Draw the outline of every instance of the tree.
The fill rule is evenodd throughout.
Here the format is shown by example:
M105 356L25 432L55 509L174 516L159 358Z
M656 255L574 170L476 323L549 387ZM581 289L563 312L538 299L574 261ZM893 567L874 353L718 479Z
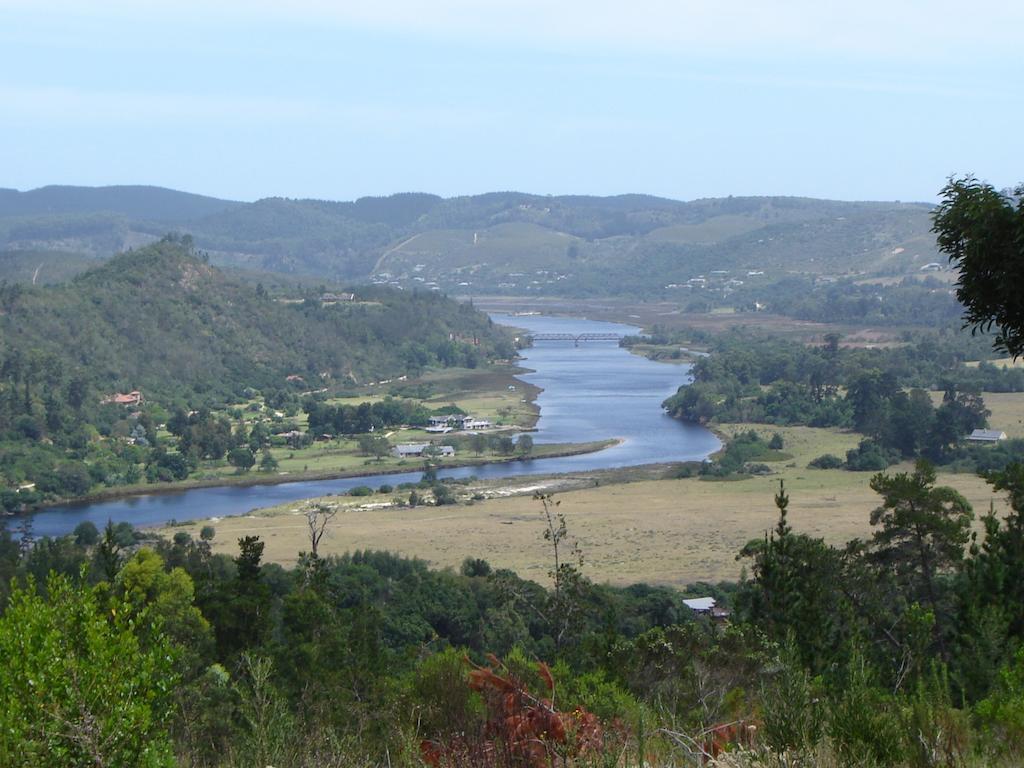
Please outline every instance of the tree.
M841 617L844 613L845 601L839 591L843 568L841 554L821 540L794 533L788 522L789 497L781 480L774 499L779 515L776 527L761 540L755 540L745 545L738 558L751 558L753 579L743 584L739 604L746 618L776 641L791 643L805 665L817 673L833 662L842 642L843 630Z
M1024 275L1024 185L1018 186L1012 194L1002 193L968 175L961 179L952 179L942 190L942 201L934 214L933 230L937 235L938 245L958 271L957 298L965 306L964 327L970 327L973 333L997 330L994 347L1016 357L1024 353L1024 293L1019 288Z
M125 563L115 579L116 592L138 617L146 617L157 620L161 628L178 644L195 652L207 648L212 644L212 633L208 623L194 604L195 590L192 578L179 566L166 571L163 559L151 549L143 548ZM144 622L139 626L151 628L152 623Z
M437 482L430 487L433 494L435 506L439 506L452 505L457 503L458 499L455 493L449 485L441 482Z
M970 559L966 559L962 587L958 658L968 693L978 694L987 690L1003 656L1024 636L1024 464L1012 463L1002 471L990 473L986 478L995 490L1006 491L1011 510L1004 518L996 515L994 505L983 518L984 534L979 542L972 543Z
M378 435L367 434L359 437L357 442L360 452L364 455L373 455L379 460L390 453L391 447L389 441L385 437Z
M533 439L530 435L524 434L518 437L516 444L516 449L520 456L524 457L528 456L532 453L534 445Z
M987 418L992 414L986 407L981 394L976 392L957 391L951 387L945 390L942 404L936 414L936 418L950 425L950 429L958 438L969 434L976 429L985 428L988 424Z
M492 572L492 567L486 559L468 557L464 559L459 572L464 576L472 578L475 577L488 577Z
M890 401L901 392L895 377L890 373L886 373L876 370L871 370L862 373L851 381L847 388L846 401L852 405L854 412L853 416L855 429L864 434L874 437L880 433L887 422Z
M268 628L270 608L270 589L263 579L263 569L261 563L264 547L258 536L246 536L238 539L239 554L235 559L235 578L218 583L216 588L202 596L201 609L214 628L220 658L233 658L240 652L259 644Z
M171 694L175 685L173 645L157 631L143 645L136 633L138 626L149 624L149 615L117 600L105 605L106 589L74 587L67 577L52 575L48 581L45 598L37 594L34 582L13 591L7 610L0 620L0 712L0 765L121 766L173 766L175 762L167 732L172 707Z
M248 447L244 446L235 448L231 450L228 458L230 463L237 468L239 472L247 472L255 465L256 461L252 451Z
M123 538L109 518L103 534L96 547L94 555L94 561L101 576L105 577L108 581L112 581L120 568L121 553L125 547Z
M971 506L959 492L949 487L935 487L936 473L931 464L919 459L913 473L902 472L891 476L880 473L871 478L870 487L883 497L883 504L871 513L870 521L873 526L882 526L873 535L873 555L875 560L895 577L897 583L903 590L908 603L919 602L928 606L937 619L944 610L938 579L961 563L968 540L973 513Z
M570 632L577 626L586 579L582 576L583 555L577 541L573 541L566 559L565 545L568 533L564 515L553 511L561 504L550 495L537 492L533 498L541 503L546 526L542 537L552 545L553 567L549 574L553 583L553 590L546 611L556 648L560 650L570 639Z
M248 427L244 419L239 419L234 429L232 437L234 446L245 446L249 444L250 438Z
M269 450L270 449L265 449L262 454L259 466L259 471L266 473L272 472L277 470L279 466L278 462Z
M73 534L78 545L84 547L92 546L98 543L99 539L99 532L94 523L87 520L78 524L74 530Z
M920 389L912 389L909 394L898 392L890 398L887 418L879 426L878 437L883 446L898 450L904 458L912 458L918 456L922 449L927 447L935 426L935 411L928 393Z
M311 548L311 555L314 559L318 557L318 551L319 543L325 535L329 524L336 515L338 511L337 507L332 507L322 504L314 504L306 508L305 515L307 521Z

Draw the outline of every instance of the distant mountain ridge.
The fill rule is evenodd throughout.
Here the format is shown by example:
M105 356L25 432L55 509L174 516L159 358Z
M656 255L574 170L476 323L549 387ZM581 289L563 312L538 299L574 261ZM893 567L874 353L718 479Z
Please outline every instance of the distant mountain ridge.
M153 186L136 185L93 187L51 185L23 192L0 188L0 216L40 216L70 214L110 213L138 219L159 222L182 222L195 220L244 205L240 202L225 200Z
M4 278L3 252L63 252L102 257L156 240L169 230L190 236L218 265L330 280L367 280L465 293L547 293L560 295L657 294L714 270L739 277L747 273L839 275L910 274L936 257L928 204L890 202L848 202L792 197L731 197L684 202L640 194L600 197L576 195L546 196L507 191L449 198L423 193L407 193L342 202L279 198L240 203L154 187L49 187L22 193L0 189L0 278Z

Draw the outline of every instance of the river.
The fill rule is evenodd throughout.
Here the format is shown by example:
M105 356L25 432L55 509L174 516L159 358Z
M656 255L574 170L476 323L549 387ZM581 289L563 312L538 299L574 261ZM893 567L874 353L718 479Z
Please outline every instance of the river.
M567 473L671 461L701 460L718 449L721 443L705 428L676 421L664 413L659 405L687 379L688 366L651 362L607 341L585 341L576 346L566 341L540 341L523 352L522 366L533 371L520 377L543 389L537 400L541 415L533 437L536 443L588 442L618 437L622 443L598 452L567 457L518 461L440 471L442 477L502 478L520 475ZM346 491L358 485L396 484L420 480L421 470L408 473L267 485L214 487L139 496L100 502L62 505L38 511L30 517L34 537L65 535L86 519L101 527L109 520L145 526L180 520L238 515L259 508ZM495 321L540 333L600 333L633 334L639 330L632 326L574 318L493 315Z

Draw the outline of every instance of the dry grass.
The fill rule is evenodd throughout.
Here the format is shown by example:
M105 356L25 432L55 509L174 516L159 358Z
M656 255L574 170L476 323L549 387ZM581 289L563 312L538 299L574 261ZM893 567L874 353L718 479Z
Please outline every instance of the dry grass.
M1005 431L1009 438L1024 438L1024 393L983 393L984 401L992 414L989 418L989 422L992 428Z
M983 392L982 394L986 407L992 412L988 420L991 428L1003 431L1011 438L1024 438L1024 393L1003 393ZM942 404L943 392L930 392L933 402L937 405Z
M573 490L556 495L572 536L577 537L586 557L585 573L596 581L625 584L642 581L678 585L704 580L736 579L743 564L734 560L737 552L748 540L762 536L777 520L772 496L783 478L791 497L790 520L794 529L838 544L871 534L867 516L879 501L868 485L871 474L805 469L808 460L823 452L842 452L856 443L857 435L806 428L782 428L787 450L795 457L775 475L728 482L712 482L696 479L646 481ZM493 566L511 568L526 577L544 582L550 567L550 546L543 541L540 505L528 493L539 481L524 478L517 482L522 495L454 506L406 508L357 506L357 499L337 517L320 551L338 553L359 549L384 549L423 559L438 567L457 567L465 557L485 557ZM266 515L218 520L215 550L234 554L239 536L259 534L266 543L267 560L292 565L299 550L308 549L304 518L296 511L300 505L290 505ZM958 488L978 510L985 510L993 496L988 485L971 475L940 475L940 482ZM387 503L386 496L363 500L378 504ZM751 425L733 425L731 432Z
M991 364L1002 369L1015 368L1024 368L1024 357L1020 358L1014 358L1009 357L1005 358L997 359L987 361ZM976 368L980 366L980 361L967 361L964 366L971 368Z

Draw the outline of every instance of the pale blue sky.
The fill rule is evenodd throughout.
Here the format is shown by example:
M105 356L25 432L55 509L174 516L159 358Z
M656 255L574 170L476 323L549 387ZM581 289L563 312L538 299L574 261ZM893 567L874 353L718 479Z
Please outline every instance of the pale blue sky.
M25 189L48 184L153 184L247 201L273 195L338 199L413 190L452 195L511 189L544 194L644 192L682 199L724 195L781 194L853 199L933 200L948 174L971 172L1001 187L1024 181L1024 155L1018 145L1024 118L1024 3L921 0L859 3L635 0L631 2L532 0L381 0L356 4L321 0L218 2L115 2L0 0L0 186Z

